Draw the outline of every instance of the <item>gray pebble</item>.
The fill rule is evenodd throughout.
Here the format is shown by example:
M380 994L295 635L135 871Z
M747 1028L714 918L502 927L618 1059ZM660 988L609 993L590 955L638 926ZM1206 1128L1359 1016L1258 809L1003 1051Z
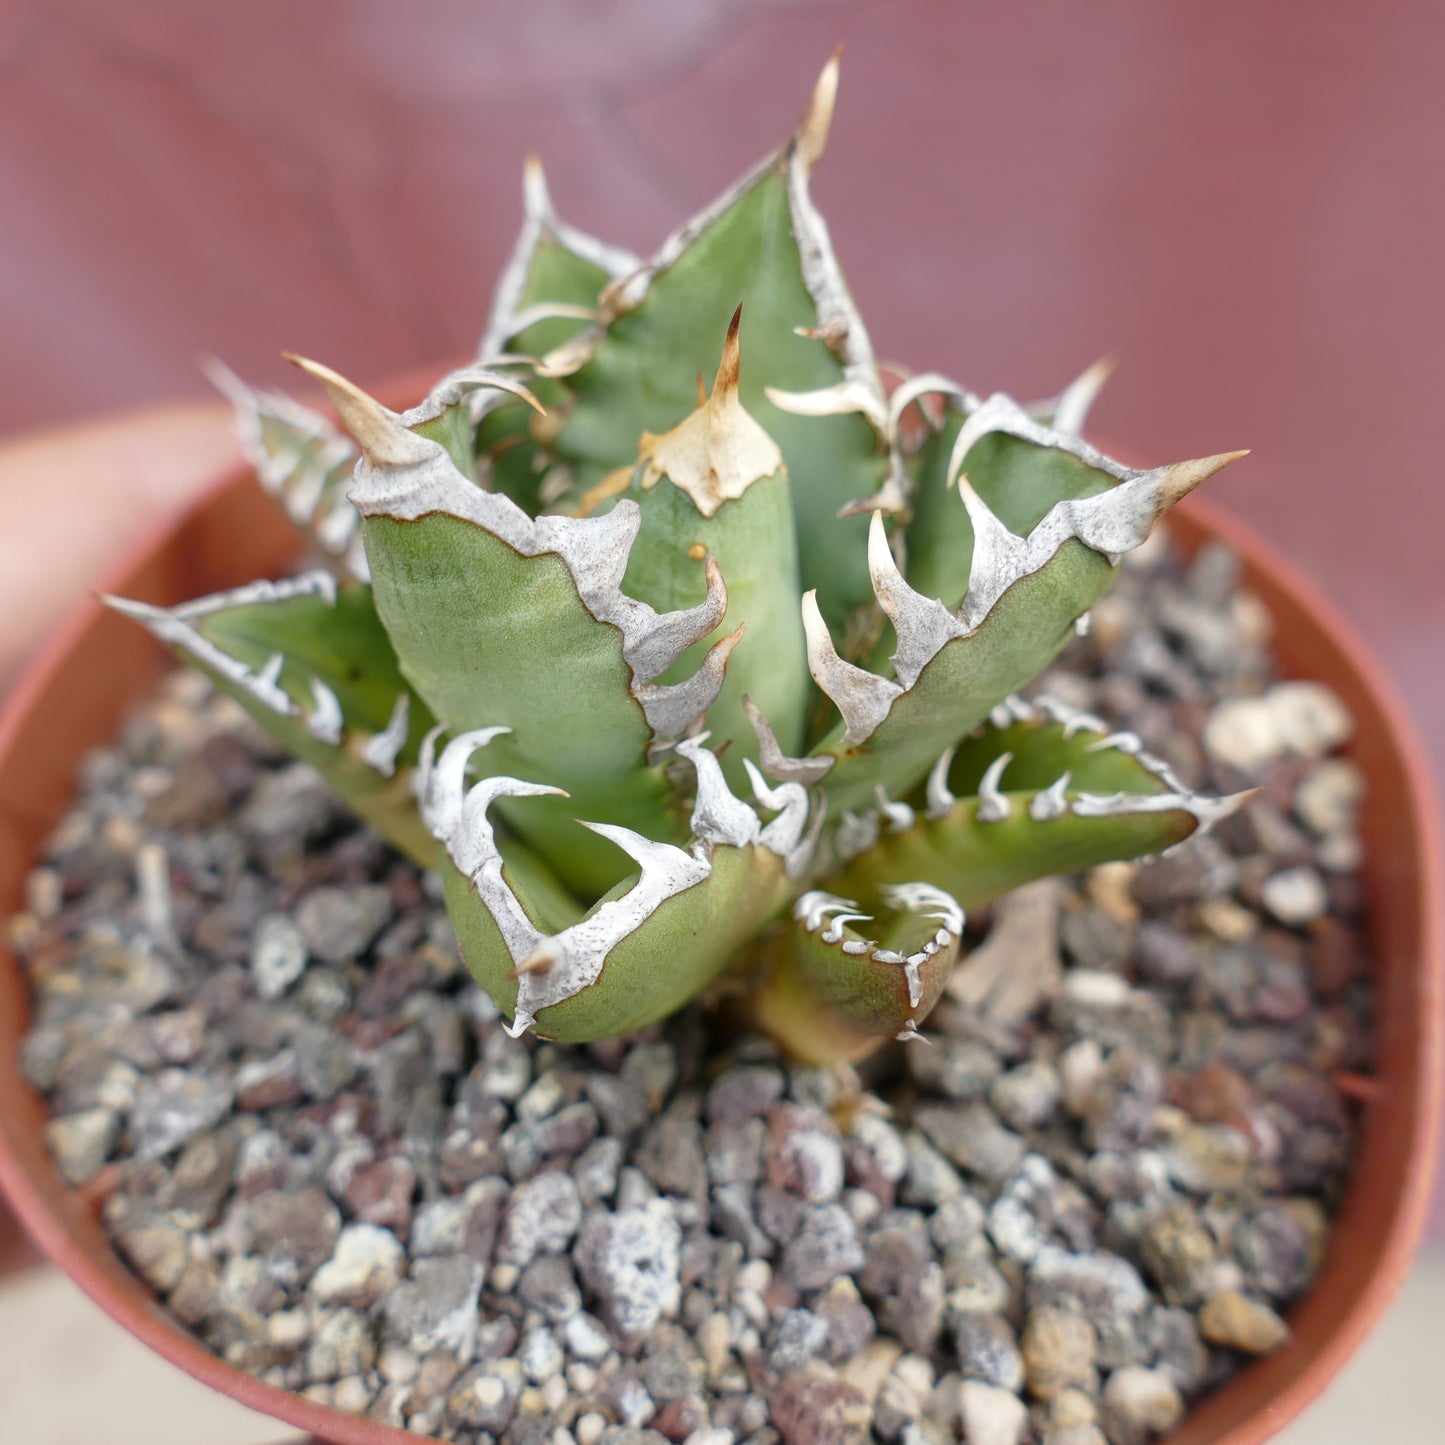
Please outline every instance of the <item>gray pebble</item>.
M311 1380L335 1380L343 1376L362 1374L371 1369L376 1357L376 1343L370 1322L365 1315L353 1309L338 1309L322 1314L316 1325L307 1358L307 1371Z
M990 1091L989 1099L1001 1119L1010 1127L1021 1132L1038 1129L1050 1120L1060 1105L1062 1094L1062 1083L1057 1068L1047 1060L1031 1060L996 1078Z
M866 1258L853 1220L839 1204L825 1204L807 1208L803 1216L801 1231L785 1247L781 1261L781 1272L796 1288L806 1291L822 1289L838 1276L853 1273L862 1267Z
M945 1037L935 1039L931 1047L909 1049L905 1055L910 1074L927 1088L956 1101L986 1098L992 1083L1002 1070L1002 1064L997 1055L984 1044L973 1041L961 1041Z
M683 1109L672 1109L656 1120L645 1132L635 1155L636 1164L660 1192L701 1200L706 1198L708 1178L701 1126Z
M919 1108L915 1115L918 1125L951 1162L966 1171L990 1180L1001 1180L1017 1166L1026 1149L1023 1139L1002 1126L989 1106L982 1103L970 1103L961 1108L932 1104Z
M573 1175L576 1181L581 1202L584 1208L610 1200L616 1192L624 1150L621 1139L605 1136L597 1139L584 1150L573 1165Z
M749 1119L765 1117L782 1097L785 1081L781 1072L774 1068L759 1066L741 1066L725 1071L710 1088L706 1100L707 1119L713 1124L739 1124Z
M907 1171L900 1187L900 1197L906 1204L937 1205L965 1193L963 1182L949 1161L917 1130L910 1130L905 1136Z
M492 1360L464 1371L447 1395L446 1417L460 1425L498 1435L505 1431L514 1418L524 1385L522 1367L514 1360Z
M344 888L326 887L315 889L302 898L295 911L295 921L311 954L325 963L340 965L352 963L362 956L371 942L392 917L393 905L390 891L383 886L370 884Z
M953 1338L960 1371L964 1379L977 1380L1017 1392L1024 1381L1024 1362L1018 1346L1013 1328L1002 1315L995 1313L964 1312L956 1315L953 1322Z
M575 1261L582 1278L598 1297L605 1317L618 1333L629 1340L642 1337L663 1318L677 1312L682 1297L679 1270L682 1236L674 1215L664 1200L653 1200L642 1206L613 1213L595 1209L584 1220L575 1251Z
M907 1349L923 1354L931 1352L942 1325L945 1293L943 1270L935 1258L925 1222L920 1215L899 1213L894 1217L899 1221L876 1231L867 1239L865 1264L857 1282L865 1295L873 1299L881 1327L898 1337Z
M570 1259L560 1255L545 1255L536 1259L523 1270L517 1286L517 1293L524 1303L540 1312L552 1324L564 1324L581 1310L582 1300Z
M566 1248L582 1222L582 1205L575 1180L569 1174L550 1169L516 1186L510 1198L497 1247L498 1260L524 1267L540 1254L556 1254Z
M837 1127L821 1110L783 1103L770 1116L767 1175L770 1185L794 1192L811 1205L834 1201L841 1192L844 1179L844 1160Z
M427 1258L413 1262L409 1278L384 1296L381 1307L388 1337L403 1342L421 1356L441 1348L462 1359L471 1356L478 1324L477 1305L483 1278L483 1268L465 1254Z
M250 963L258 995L263 999L279 999L304 971L307 957L306 939L300 927L290 916L282 913L264 915L258 922L252 937Z
M144 1159L158 1159L220 1122L230 1109L234 1093L232 1083L220 1076L168 1068L140 1085L129 1123L137 1154Z

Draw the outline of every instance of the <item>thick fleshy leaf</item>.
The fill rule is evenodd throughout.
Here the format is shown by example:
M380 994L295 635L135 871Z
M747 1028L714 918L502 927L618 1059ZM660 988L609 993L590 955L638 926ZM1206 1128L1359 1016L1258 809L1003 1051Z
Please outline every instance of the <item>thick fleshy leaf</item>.
M596 320L600 292L610 282L640 267L641 261L626 251L601 243L557 219L539 162L528 160L524 182L525 221L512 257L499 283L489 323L479 349L479 363L492 366L500 356L541 357L564 345ZM484 484L509 496L526 510L535 514L545 504L541 492L553 463L547 447L549 425L518 400L495 393L472 411L477 420L475 446ZM566 387L560 380L531 376L530 388L551 414L566 406Z
M1022 536L1035 527L1058 501L1093 496L1116 484L1114 477L1067 452L999 432L982 434L960 459L962 472L974 490L1009 530ZM950 408L939 431L928 438L914 461L913 518L907 530L907 578L915 590L955 606L967 592L974 545L973 524L949 478L952 453L965 417Z
M730 658L722 690L707 711L706 724L732 787L745 788L744 758L757 758L759 745L742 700L749 697L768 719L783 748L800 750L812 691L800 614L796 542L788 476L777 447L737 401L739 366L738 317L734 316L711 397L670 434L644 438L644 462L625 481L625 496L638 504L642 521L622 585L625 592L661 611L700 606L706 595L705 557L714 560L728 589L728 614L713 634L685 650L660 681L679 681L697 670L708 648L727 631L743 628L743 636Z
M726 611L726 591L719 577L696 608L662 614L623 593L620 586L641 518L634 503L622 502L604 517L529 517L504 495L483 491L461 474L444 443L423 436L335 373L308 363L325 385L363 451L350 495L361 513L378 608L408 680L454 733L502 725L511 731L486 753L483 763L522 780L564 788L574 800L569 808L543 803L519 810L503 799L498 810L571 887L592 895L618 882L623 872L615 850L571 826L577 816L677 842L686 837L686 823L671 804L671 784L649 757L659 744L679 737L706 711L722 684L735 634L714 644L695 673L675 684L656 681L684 650L711 633ZM413 427L425 426L457 401L448 389L405 417ZM493 375L488 385L512 385Z
M529 157L524 170L524 223L508 264L498 282L487 327L478 348L478 363L491 366L504 353L539 357L565 343L595 318L600 291L610 282L637 270L643 262L631 253L593 238L557 218L540 162Z
M852 855L824 886L845 895L864 886L926 878L952 893L966 909L978 906L1035 879L1153 853L1181 842L1233 812L1249 794L1210 799L1187 791L1164 763L1146 753L1132 734L1111 734L1095 719L1046 699L1035 705L1011 698L993 726L937 759L922 799L850 818L836 841L842 855Z
M805 1061L828 1062L861 1057L887 1037L911 1038L938 1000L957 955L965 916L955 899L942 889L920 882L880 886L860 878L867 888L854 898L810 890L796 900L791 927L779 929L767 945L768 974L758 990L755 1006L758 1021Z
M219 361L207 365L207 375L233 404L237 437L247 460L264 489L280 501L292 521L341 580L367 581L365 558L360 541L359 518L345 495L357 455L355 446L329 419L303 406L281 392L255 392Z
M722 972L786 901L806 847L807 799L801 788L759 789L758 797L779 815L768 825L727 789L715 756L694 739L678 748L696 769L698 784L688 849L647 838L627 828L581 823L633 860L638 868L586 909L538 895L532 860L517 860L493 833L487 812L501 798L532 801L548 788L495 774L468 788L464 779L473 754L505 740L499 729L464 733L422 764L422 814L445 848L444 880L461 951L475 977L511 1019L514 1034L535 1027L546 1036L578 1043L638 1029L674 1011Z
M107 599L112 606L140 621L213 679L297 757L312 765L363 819L425 866L433 864L438 850L418 818L410 784L421 738L434 723L429 710L405 682L367 587L357 583L338 589L326 573L310 573L280 583L258 583L167 610L121 599Z
M878 429L884 404L868 340L837 269L825 226L808 198L808 176L824 148L837 71L830 63L801 125L787 144L712 206L674 233L646 268L603 293L603 324L552 359L550 370L564 374L573 405L553 444L557 455L572 467L581 492L634 461L640 435L670 431L694 410L697 377L713 371L716 342L739 303L748 317L748 354L741 395L743 404L781 448L791 478L804 585L817 589L824 614L841 627L855 608L872 604L863 557L864 520L836 517L845 504L878 491L888 464ZM817 394L828 411L806 416L776 406L768 394Z
M1022 535L1009 527L963 477L958 480L959 505L970 521L968 586L958 604L920 592L901 574L878 516L874 516L867 555L875 594L895 633L890 677L843 661L813 599L803 599L812 675L842 714L842 722L813 752L836 759L823 783L836 807L856 810L877 784L898 795L920 782L932 758L986 717L990 709L1041 672L1063 646L1080 616L1108 589L1119 556L1144 542L1158 518L1192 488L1241 454L1236 453L1138 472L1106 459L1075 438L1049 432L1007 398L995 397L971 414L955 441L952 467L995 432L1065 454L1047 469L1084 487L1072 470L1079 463L1114 483L1092 493L1058 499ZM1019 485L1023 515L1032 516L1045 502L1052 485L1035 477L1031 485Z

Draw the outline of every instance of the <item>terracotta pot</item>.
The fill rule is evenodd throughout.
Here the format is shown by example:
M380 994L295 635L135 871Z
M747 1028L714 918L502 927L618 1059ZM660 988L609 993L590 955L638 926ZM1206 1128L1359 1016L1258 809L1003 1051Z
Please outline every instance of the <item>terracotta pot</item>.
M1220 536L1243 554L1248 582L1275 614L1278 658L1285 674L1325 681L1347 701L1358 722L1351 754L1370 778L1364 825L1378 1012L1378 1073L1367 1087L1357 1165L1333 1234L1330 1258L1316 1286L1290 1316L1295 1340L1199 1406L1172 1439L1173 1445L1256 1445L1271 1436L1316 1396L1354 1350L1396 1292L1422 1226L1438 1136L1442 1058L1441 857L1422 752L1388 685L1334 611L1242 528L1201 505L1191 504L1170 526L1187 547ZM328 1441L399 1445L416 1435L341 1414L261 1382L224 1363L183 1331L114 1253L97 1218L104 1180L80 1193L64 1187L43 1142L44 1106L22 1078L16 1058L29 1013L22 970L7 951L0 961L0 1183L39 1246L117 1320L188 1373L248 1405ZM92 604L83 610L22 679L0 722L0 915L21 907L22 881L42 840L72 797L77 756L111 737L127 706L144 696L170 661L141 628ZM166 604L284 570L295 550L294 534L247 474L236 474L151 547L112 586L122 594Z

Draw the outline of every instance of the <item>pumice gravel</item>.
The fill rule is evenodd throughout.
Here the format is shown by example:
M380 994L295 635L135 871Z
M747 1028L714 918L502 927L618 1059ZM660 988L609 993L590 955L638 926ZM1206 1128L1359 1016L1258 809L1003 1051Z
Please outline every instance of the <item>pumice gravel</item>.
M448 1441L540 1445L897 1442L901 1445L1142 1445L1248 1362L1288 1341L1287 1311L1318 1271L1353 1148L1348 1076L1370 1069L1370 1013L1355 821L1363 783L1335 750L1349 737L1350 716L1326 689L1273 676L1264 610L1238 587L1236 559L1214 546L1184 566L1151 542L1038 688L1139 737L1193 789L1261 789L1248 808L1160 860L1032 884L969 918L965 955L922 1033L851 1068L792 1067L761 1037L728 1031L722 1010L697 1005L638 1036L574 1047L510 1035L459 961L436 881L356 823L308 767L290 762L197 674L175 674L110 747L85 759L78 798L30 879L27 910L7 925L34 985L25 1070L53 1112L47 1137L65 1179L97 1194L114 1246L184 1327L235 1366L328 1405Z

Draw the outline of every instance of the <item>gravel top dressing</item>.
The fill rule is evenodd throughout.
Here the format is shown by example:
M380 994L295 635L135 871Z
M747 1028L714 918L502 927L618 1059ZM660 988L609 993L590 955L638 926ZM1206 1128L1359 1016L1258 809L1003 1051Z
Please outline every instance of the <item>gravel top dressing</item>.
M1208 549L1185 571L1152 544L1137 556L1041 688L1140 736L1194 788L1262 791L1238 816L1160 861L1031 885L969 922L969 951L918 1044L890 1045L855 1072L788 1067L764 1041L730 1033L699 1007L638 1038L578 1049L510 1037L459 961L434 882L355 825L307 768L287 762L197 676L179 673L83 771L81 795L31 879L28 911L9 922L35 987L25 1069L54 1112L48 1138L65 1177L97 1192L115 1245L184 1326L234 1365L321 1402L449 1441L539 1445L734 1444L844 1445L873 1436L902 1445L1141 1445L1250 1360L1288 1340L1283 1314L1316 1273L1351 1155L1350 1077L1370 1067L1354 766L1328 756L1351 728L1338 700L1314 685L1273 683L1266 618L1223 549Z

